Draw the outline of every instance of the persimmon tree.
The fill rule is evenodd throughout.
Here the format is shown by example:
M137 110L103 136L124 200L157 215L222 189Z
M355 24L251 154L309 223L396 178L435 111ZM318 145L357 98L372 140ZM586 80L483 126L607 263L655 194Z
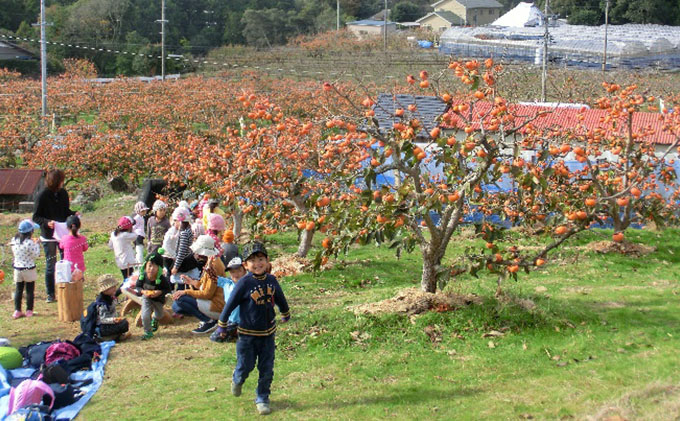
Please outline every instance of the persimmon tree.
M507 102L500 93L498 82L505 70L490 59L482 63L476 61L452 62L447 70L431 79L425 71L418 77L408 76L407 81L435 94L450 105L450 110L441 117L441 122L456 129L445 136L439 126L424 134L416 103L386 111L397 120L389 130L380 130L374 118L374 100L367 98L361 103L365 108L363 125L371 140L364 144L366 158L362 170L356 173L349 189L353 194L351 201L339 202L333 212L335 233L326 239L324 256L336 255L356 242L388 242L399 251L419 248L423 258L421 289L434 293L439 281L446 281L451 273L489 271L498 275L499 293L502 280L509 276L516 278L520 268L526 272L545 263L549 252L600 220L604 204L614 203L622 195L635 193L633 184L618 180L615 174L607 174L615 183L589 179L595 172L620 164L588 165L580 172L569 171L565 156L573 152L577 160L587 162L590 156L578 142L589 143L564 127L543 127L539 122L546 114L555 111L547 108L526 116L524 108ZM474 224L485 245L480 248L472 247L465 252L465 258L451 267L443 262L448 245L463 223ZM536 247L524 248L517 246L517 236L508 235L506 227L521 224L527 233L535 236ZM448 71L453 73L455 81L469 87L469 94L448 94L457 91L458 86L444 87L443 80ZM630 159L620 161L621 171L629 172L634 148L629 141ZM587 199L598 187L602 190L594 206ZM395 182L378 184L377 178L389 174ZM639 174L643 174L640 165L650 160L637 152ZM658 214L660 207L645 207L651 214ZM344 98L342 92L336 88L336 97ZM617 106L613 106L609 115L616 115ZM593 155L598 145L591 141ZM670 178L665 170L664 180Z

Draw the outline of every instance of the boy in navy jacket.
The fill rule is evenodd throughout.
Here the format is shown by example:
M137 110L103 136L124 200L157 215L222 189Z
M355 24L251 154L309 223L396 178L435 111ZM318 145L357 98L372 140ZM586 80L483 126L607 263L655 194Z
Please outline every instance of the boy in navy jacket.
M236 346L237 360L233 375L231 390L234 396L240 396L243 384L257 362L259 374L256 402L258 412L262 415L269 414L271 410L269 404L270 387L272 382L275 351L275 339L276 323L274 306L277 305L282 315L281 323L285 323L290 319L289 309L285 296L276 278L266 272L270 266L266 249L262 243L254 242L245 247L243 257L248 274L237 283L222 313L229 314L238 306L240 310L240 320L238 328L239 338Z

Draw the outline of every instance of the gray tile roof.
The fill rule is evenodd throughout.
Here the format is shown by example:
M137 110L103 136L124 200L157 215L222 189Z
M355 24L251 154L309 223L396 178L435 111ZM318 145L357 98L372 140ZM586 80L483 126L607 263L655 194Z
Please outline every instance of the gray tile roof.
M417 96L405 94L395 94L383 93L378 96L377 102L374 107L375 117L378 121L380 131L391 129L395 122L404 121L406 122L415 117L423 123L424 128L417 136L429 136L429 131L435 127L439 126L438 118L447 110L448 106L444 101L437 97L433 96ZM398 108L403 108L405 112L402 118L394 116L394 111ZM408 106L415 103L417 108L413 113L408 110Z
M453 12L445 10L440 10L442 11L436 11L433 13L444 19L448 22L453 25L463 25L465 24L465 20Z

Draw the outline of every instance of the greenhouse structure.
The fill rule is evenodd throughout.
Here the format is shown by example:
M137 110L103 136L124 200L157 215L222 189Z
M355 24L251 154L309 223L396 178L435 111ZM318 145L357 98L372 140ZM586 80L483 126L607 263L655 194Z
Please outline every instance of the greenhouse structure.
M442 33L440 41L440 53L462 57L492 57L506 61L541 64L543 59L544 37L545 28L541 26L520 27L483 26L485 27L453 27ZM680 27L656 25L628 24L624 25L609 25L607 32L607 67L634 68L653 67L667 69L680 67ZM565 66L590 67L601 67L604 53L605 26L593 26L571 25L560 22L551 23L549 30L548 59L550 63Z

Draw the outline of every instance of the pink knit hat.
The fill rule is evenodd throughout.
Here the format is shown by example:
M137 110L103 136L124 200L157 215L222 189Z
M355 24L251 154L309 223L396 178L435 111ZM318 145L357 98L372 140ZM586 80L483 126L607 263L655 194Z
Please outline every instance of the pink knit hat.
M206 227L210 230L220 231L224 231L226 228L226 226L224 218L220 215L215 213L212 213L208 215L208 227Z

